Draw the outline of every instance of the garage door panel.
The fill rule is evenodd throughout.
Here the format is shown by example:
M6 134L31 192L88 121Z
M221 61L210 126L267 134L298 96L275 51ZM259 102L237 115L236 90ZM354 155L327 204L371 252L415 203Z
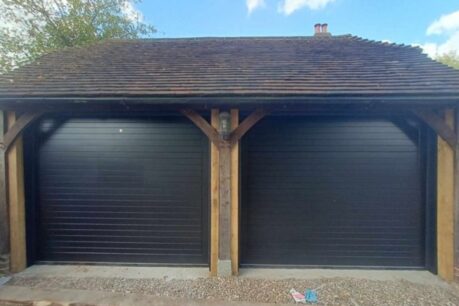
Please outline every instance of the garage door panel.
M198 254L182 254L178 253L164 254L157 253L153 254L150 252L138 252L127 254L123 252L106 250L101 250L90 252L82 250L71 250L67 251L55 252L46 254L47 261L58 262L62 261L65 262L97 262L106 263L108 258L110 258L110 263L118 263L122 264L127 263L134 263L141 265L146 265L150 264L157 265L159 264L164 265L195 265L192 263L200 261L202 255ZM155 258L155 262L151 263L152 254ZM171 263L170 257L174 256L174 262Z
M70 261L189 264L206 264L208 257L207 240L208 236L207 227L207 159L208 143L201 131L185 118L176 117L110 118L57 118L50 117L42 121L39 126L38 178L39 184L40 227L39 259L46 261Z
M263 120L248 133L243 143L242 168L242 264L288 265L379 266L422 267L425 263L425 231L424 227L425 211L422 190L422 163L419 143L410 138L389 119L326 118L296 117L271 117Z
M53 222L48 224L47 228L43 230L43 235L52 235L56 237L60 237L63 236L71 238L71 236L80 235L88 237L97 236L95 237L110 236L116 237L133 236L141 238L145 236L150 237L147 239L157 239L157 237L174 238L199 239L201 236L200 225L185 225L177 226L145 225L134 224L128 228L120 226L117 224L84 224L62 223Z

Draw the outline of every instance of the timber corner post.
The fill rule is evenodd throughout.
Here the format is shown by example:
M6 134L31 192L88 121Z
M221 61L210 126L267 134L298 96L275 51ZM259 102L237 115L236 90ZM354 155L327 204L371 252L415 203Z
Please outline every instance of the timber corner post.
M8 204L7 195L6 172L6 157L5 150L0 149L0 274L8 274L10 270L10 239L9 235ZM5 113L2 111L0 111L0 142L4 143L4 136L6 129L6 122Z
M453 217L454 224L453 227L453 234L454 238L453 242L454 260L454 271L452 277L456 282L459 282L459 106L457 106L455 110L451 112L450 116L450 120L454 119L454 122L450 122L455 129L456 135L456 144L454 148L454 178L453 176L454 184L454 203L452 204L454 212Z
M457 109L449 108L437 112L433 110L421 109L413 110L414 114L436 132L437 136L437 178L436 187L437 191L436 206L436 238L437 270L438 276L447 281L459 280L459 218L459 175L458 124Z
M9 222L10 244L10 272L15 273L23 271L27 267L26 248L25 199L24 180L23 155L23 140L20 134L23 129L19 130L10 146L5 149L7 157L7 174ZM7 122L8 130L6 136L8 136L8 132L15 131L15 123L19 122L18 117L16 112L8 112L7 117Z
M455 191L457 182L455 181L457 162L457 145L456 136L454 132L455 126L455 112L451 109L447 109L441 117L454 136L454 141L448 141L447 137L442 137L441 134L437 136L437 259L438 275L443 279L447 281L453 281L455 272L455 229L457 220L455 220L455 205L458 195Z

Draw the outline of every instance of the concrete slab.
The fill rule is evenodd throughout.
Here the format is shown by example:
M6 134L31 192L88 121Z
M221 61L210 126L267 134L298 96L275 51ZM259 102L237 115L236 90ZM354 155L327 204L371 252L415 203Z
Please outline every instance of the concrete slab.
M5 286L0 289L0 305L11 302L16 304L23 303L26 305L58 305L100 305L129 306L133 305L140 306L154 305L157 306L245 306L271 306L275 304L239 302L211 301L207 300L187 300L136 294L123 294L97 291L66 289L41 289L16 286Z
M15 275L23 277L69 277L82 278L89 277L112 278L141 279L159 278L160 279L166 278L173 279L196 279L210 276L208 268L202 267L140 267L124 266L70 265L34 265Z
M149 279L153 278L162 279L193 279L204 278L209 276L208 268L202 267L144 267L122 266L58 265L34 265L22 272L15 275L23 277L68 277L83 278L87 277L110 278L141 279ZM405 280L410 282L428 285L442 285L447 284L437 276L427 271L401 270L378 270L356 269L278 269L256 268L240 269L240 277L245 278L268 279L276 280L287 279L313 279L345 277L360 279L387 281Z
M240 269L240 277L250 278L279 280L284 279L310 279L333 278L339 278L341 277L361 279L387 281L405 280L415 283L427 285L447 285L447 283L442 280L437 276L427 271L401 270L377 270L355 269L276 269L254 268L248 269Z

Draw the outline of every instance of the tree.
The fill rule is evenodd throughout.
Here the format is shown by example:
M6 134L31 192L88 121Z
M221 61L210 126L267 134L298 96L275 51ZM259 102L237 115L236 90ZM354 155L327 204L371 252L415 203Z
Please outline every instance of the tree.
M31 61L44 54L62 48L86 45L102 40L115 38L120 39L131 39L149 36L156 31L154 27L143 22L133 6L138 0L0 0L0 73L4 72Z
M455 52L450 52L450 53L442 55L437 58L437 61L456 69L459 69L459 54Z

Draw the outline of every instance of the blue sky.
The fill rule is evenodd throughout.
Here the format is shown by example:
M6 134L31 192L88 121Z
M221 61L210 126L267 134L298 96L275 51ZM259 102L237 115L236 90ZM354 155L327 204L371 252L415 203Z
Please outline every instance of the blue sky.
M143 15L144 20L154 25L158 31L153 37L190 37L213 36L279 36L312 35L314 23L328 23L331 34L351 34L375 40L388 40L392 42L423 45L430 53L445 52L459 49L459 0L453 0L145 0L136 7Z

